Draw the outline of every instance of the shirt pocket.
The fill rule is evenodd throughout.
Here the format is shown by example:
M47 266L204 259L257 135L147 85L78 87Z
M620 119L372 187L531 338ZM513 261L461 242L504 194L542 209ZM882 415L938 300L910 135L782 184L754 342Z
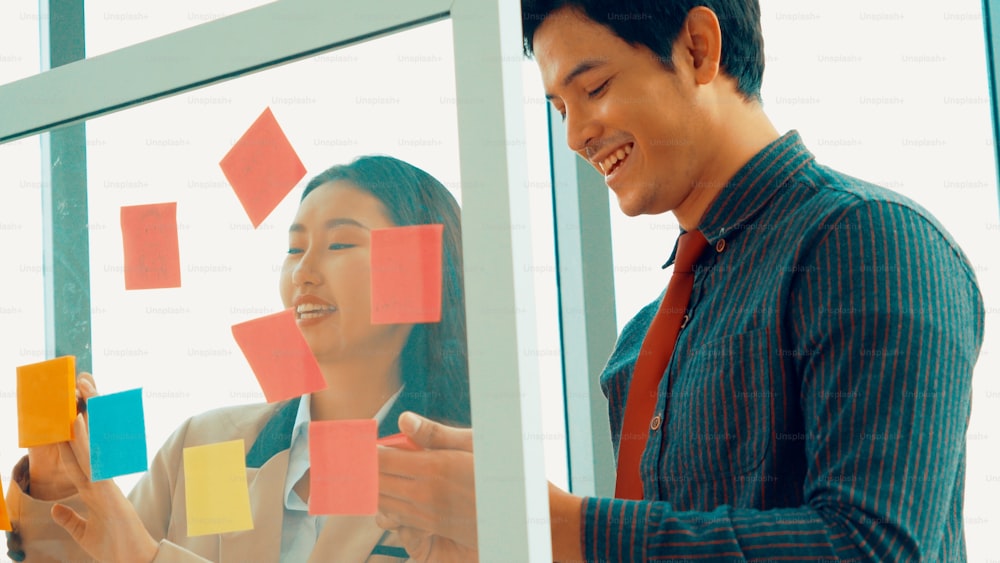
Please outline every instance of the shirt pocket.
M771 329L765 328L712 340L693 347L683 360L671 392L665 446L664 467L669 480L703 482L724 479L749 473L759 466L768 451L772 424L772 404L775 399L771 381L780 367L773 353L776 347L771 341Z

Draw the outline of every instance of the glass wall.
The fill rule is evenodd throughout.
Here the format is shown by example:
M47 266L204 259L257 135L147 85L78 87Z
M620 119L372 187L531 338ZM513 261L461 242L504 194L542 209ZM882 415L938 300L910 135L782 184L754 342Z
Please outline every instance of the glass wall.
M89 58L114 50L266 4L274 0L214 0L210 2L200 2L196 0L182 0L170 2L131 2L127 0L88 0L85 4L86 53Z
M103 394L142 386L150 457L184 418L218 407L264 401L264 397L229 329L233 324L281 310L277 277L288 246L287 231L306 180L330 165L347 162L361 154L389 154L414 164L436 176L461 201L457 151L456 103L451 23L443 21L87 121L87 151L94 373ZM532 133L525 142L535 151L521 188L530 191L533 226L539 242L532 260L516 266L530 273L540 297L536 318L538 341L525 354L540 365L545 407L542 433L524 437L544 442L548 478L565 488L567 469L555 293L555 277L543 99L525 97L534 113L526 117ZM253 227L221 170L218 162L266 107L271 111L306 168L306 175L259 226ZM125 290L121 207L176 201L182 287L136 291ZM39 338L33 357L12 359L8 366L44 359L40 315L38 330L23 333ZM10 468L22 453L14 442L0 450L0 464ZM533 64L524 64L523 76L532 92L541 90ZM116 478L123 490L129 490L141 475ZM38 147L37 137L8 144L4 147ZM36 154L34 160L20 159L37 177L40 164ZM40 261L38 241L27 250ZM39 229L40 221L29 222L33 233ZM40 192L35 180L36 215Z
M39 57L39 9L37 1L27 0L16 0L0 4L0 85L9 82L35 74L40 70Z

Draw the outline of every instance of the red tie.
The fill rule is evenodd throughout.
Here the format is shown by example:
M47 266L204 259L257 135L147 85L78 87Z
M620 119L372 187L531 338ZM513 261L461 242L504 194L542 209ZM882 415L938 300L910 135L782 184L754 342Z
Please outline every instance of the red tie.
M619 448L615 496L620 499L643 499L643 488L640 470L640 461L645 448L656 403L659 384L671 357L688 305L693 283L692 265L707 245L707 241L700 231L689 231L679 237L673 272L658 310L645 336L634 369L628 393Z

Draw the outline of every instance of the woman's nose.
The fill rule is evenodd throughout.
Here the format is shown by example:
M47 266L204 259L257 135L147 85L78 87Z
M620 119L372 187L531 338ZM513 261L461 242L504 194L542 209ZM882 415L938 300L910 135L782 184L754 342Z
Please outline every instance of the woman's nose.
M309 250L306 250L294 266L292 273L292 280L293 284L298 286L307 285L316 285L321 281L321 277L315 263L316 259L315 254Z

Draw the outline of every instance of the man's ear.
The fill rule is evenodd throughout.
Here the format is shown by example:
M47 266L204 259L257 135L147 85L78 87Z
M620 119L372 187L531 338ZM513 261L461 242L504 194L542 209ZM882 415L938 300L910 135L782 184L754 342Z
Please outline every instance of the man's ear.
M689 11L677 41L682 48L682 60L675 63L688 64L697 84L702 85L710 83L719 75L722 43L721 27L717 16L710 8L703 6L698 6Z

